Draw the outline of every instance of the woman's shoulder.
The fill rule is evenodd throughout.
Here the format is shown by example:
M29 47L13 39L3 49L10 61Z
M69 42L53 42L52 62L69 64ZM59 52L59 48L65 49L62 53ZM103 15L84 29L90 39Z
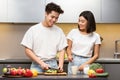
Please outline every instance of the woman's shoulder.
M69 31L71 32L77 32L78 30L79 29L75 28L71 30Z
M93 31L93 36L100 37L100 35L98 33L94 32Z
M93 34L98 36L99 34L95 32L93 32Z

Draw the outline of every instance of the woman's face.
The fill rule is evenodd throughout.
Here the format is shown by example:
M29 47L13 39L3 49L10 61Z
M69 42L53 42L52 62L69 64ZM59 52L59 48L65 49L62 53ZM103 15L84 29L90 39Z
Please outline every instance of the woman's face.
M87 29L86 29L88 21L82 16L80 16L78 21L79 29L82 31L87 31Z

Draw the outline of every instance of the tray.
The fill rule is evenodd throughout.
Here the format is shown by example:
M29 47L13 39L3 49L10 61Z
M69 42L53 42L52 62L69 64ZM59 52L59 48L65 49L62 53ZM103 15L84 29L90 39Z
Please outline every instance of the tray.
M14 78L20 78L24 76L15 75L17 76L9 75L2 75L2 77Z

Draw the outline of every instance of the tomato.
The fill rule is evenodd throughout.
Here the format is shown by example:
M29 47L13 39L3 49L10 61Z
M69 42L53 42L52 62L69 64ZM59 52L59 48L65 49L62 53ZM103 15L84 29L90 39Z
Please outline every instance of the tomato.
M96 73L103 73L104 71L105 70L101 68L97 68L99 69L96 69Z
M96 78L96 75L94 74L89 74L89 78Z

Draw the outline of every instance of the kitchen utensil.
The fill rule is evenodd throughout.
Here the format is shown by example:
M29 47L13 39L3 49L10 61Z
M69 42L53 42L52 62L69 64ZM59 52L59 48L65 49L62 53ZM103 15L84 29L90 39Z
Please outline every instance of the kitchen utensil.
M49 67L49 69L56 70L60 70L57 68L53 67Z

